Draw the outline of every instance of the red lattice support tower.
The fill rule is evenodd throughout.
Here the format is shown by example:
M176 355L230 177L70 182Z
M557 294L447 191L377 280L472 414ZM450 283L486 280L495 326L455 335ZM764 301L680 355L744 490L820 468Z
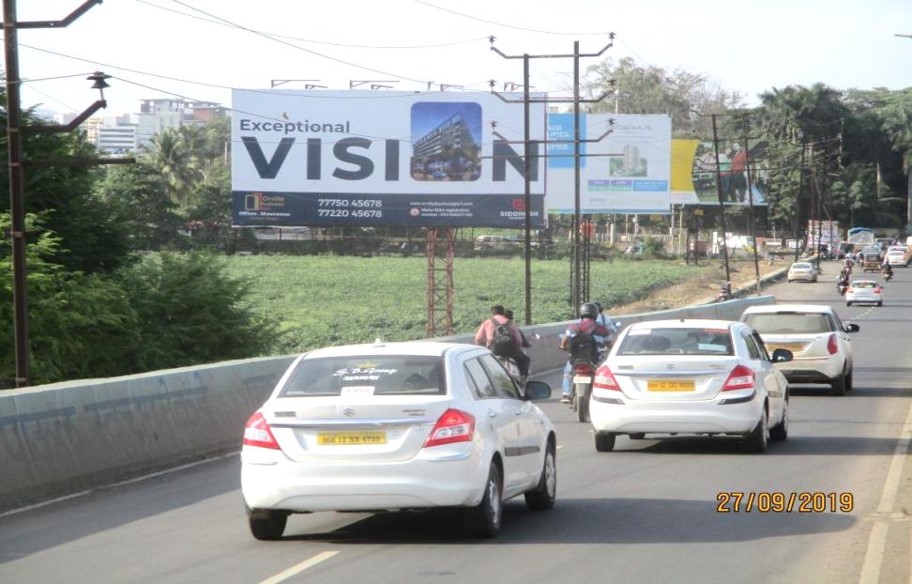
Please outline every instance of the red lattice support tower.
M449 335L453 335L453 312L454 296L453 271L455 229L450 228L439 229L430 227L427 231L426 253L427 257L427 315L426 338ZM438 257L437 249L440 243L444 244L443 258ZM438 240L441 231L443 236L443 241Z

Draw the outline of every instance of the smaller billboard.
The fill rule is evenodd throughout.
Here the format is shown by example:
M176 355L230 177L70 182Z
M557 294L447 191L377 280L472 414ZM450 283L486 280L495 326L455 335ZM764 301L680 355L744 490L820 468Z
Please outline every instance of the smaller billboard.
M713 141L674 139L672 143L671 186L671 199L673 204L688 204L695 205L708 204L717 205L721 202L726 205L767 205L766 184L768 163L766 142L760 142L747 148L737 141L719 141L717 156Z

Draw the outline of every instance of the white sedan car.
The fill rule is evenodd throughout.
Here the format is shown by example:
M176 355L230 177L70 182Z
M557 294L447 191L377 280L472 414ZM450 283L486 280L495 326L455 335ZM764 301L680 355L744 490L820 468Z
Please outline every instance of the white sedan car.
M784 348L792 352L795 359L778 366L790 383L822 383L831 385L834 393L841 396L852 389L854 358L849 334L859 331L859 325L852 323L844 324L833 308L827 305L777 304L749 307L742 313L741 320L753 326L760 334L769 349Z
M875 304L878 306L883 306L883 288L877 281L868 279L857 279L852 281L846 291L845 296L846 305L850 306L853 304L864 303Z
M773 363L787 361L792 357L788 350L778 350L770 357L759 334L751 327L743 323L721 320L680 319L639 322L629 325L622 333L606 359L596 372L590 403L590 417L595 433L595 449L601 452L614 450L616 435L627 434L633 439L641 439L647 434L737 435L745 438L751 452L765 452L769 440L786 440L788 430L788 383Z
M794 281L817 282L818 276L817 270L813 264L809 262L796 262L791 265L787 274L787 281L790 283Z
M245 425L241 458L241 484L252 534L256 539L275 540L283 535L288 514L324 511L387 511L449 507L464 508L465 530L474 535L493 538L500 530L503 501L522 494L531 509L551 509L556 497L556 438L553 424L531 400L551 397L550 385L530 380L523 391L487 349L472 345L424 341L416 342L345 346L316 350L298 357L283 375L270 397Z

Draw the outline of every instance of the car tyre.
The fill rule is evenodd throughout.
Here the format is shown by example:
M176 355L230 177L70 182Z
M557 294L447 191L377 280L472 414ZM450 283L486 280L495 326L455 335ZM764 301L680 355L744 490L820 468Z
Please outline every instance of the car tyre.
M851 302L847 301L846 304L847 307L849 307L853 304Z
M645 438L645 433L632 433L628 435L631 440L641 440Z
M616 434L612 433L602 433L596 432L594 435L595 447L598 452L611 452L614 448L616 440Z
M882 307L883 306L883 302L882 301L878 301L877 304L878 307Z
M831 383L833 394L837 396L842 396L846 395L847 387L849 380L849 374L843 371L843 374L838 378Z
M769 431L768 422L768 412L764 406L761 417L753 431L747 437L747 443L748 451L752 453L762 453L766 451L768 446Z
M502 489L502 482L501 473L497 465L493 461L490 465L488 477L485 484L484 494L480 503L476 506L465 511L465 530L469 536L487 538L495 537L500 533L503 512Z
M770 440L775 441L785 441L788 436L788 416L789 400L785 399L783 406L783 412L781 422L770 428L769 433Z
M546 448L542 471L538 485L531 491L526 492L524 496L528 507L535 510L545 510L550 509L554 506L556 499L556 487L557 483L556 460L554 442L549 442Z
M845 392L849 392L853 390L853 371L851 370L846 374L845 381Z
M253 510L248 517L249 526L251 533L255 539L265 541L275 541L281 539L287 523L288 512L269 510Z

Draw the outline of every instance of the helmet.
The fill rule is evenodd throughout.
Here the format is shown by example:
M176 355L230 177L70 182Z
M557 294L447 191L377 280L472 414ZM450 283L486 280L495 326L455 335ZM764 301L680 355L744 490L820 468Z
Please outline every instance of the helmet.
M587 318L596 319L600 312L598 308L595 303L585 303L580 306L579 311L579 318Z

